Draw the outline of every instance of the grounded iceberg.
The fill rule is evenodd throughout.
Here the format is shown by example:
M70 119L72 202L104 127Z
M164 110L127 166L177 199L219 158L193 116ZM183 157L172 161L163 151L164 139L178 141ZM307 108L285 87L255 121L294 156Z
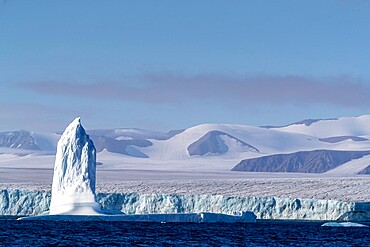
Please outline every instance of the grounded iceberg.
M50 214L87 215L93 215L100 214L100 206L96 201L95 187L96 183L96 153L94 145L85 131L81 124L80 118L76 118L66 129L58 142L54 170L50 208Z

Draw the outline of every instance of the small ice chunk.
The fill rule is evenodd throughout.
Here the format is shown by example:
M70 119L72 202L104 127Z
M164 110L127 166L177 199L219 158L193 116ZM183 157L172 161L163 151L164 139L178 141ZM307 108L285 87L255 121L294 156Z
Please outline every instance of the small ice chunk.
M324 227L369 227L368 225L360 224L361 223L345 222L328 222L321 225Z

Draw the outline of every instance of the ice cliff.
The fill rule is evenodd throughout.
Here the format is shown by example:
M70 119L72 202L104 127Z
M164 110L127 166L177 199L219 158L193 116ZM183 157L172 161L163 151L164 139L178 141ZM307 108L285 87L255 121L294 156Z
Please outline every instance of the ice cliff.
M122 193L112 194L99 193L96 197L103 210L117 210L129 214L180 213L194 213L207 212L229 214L238 211L252 211L257 217L257 219L279 219L302 220L336 220L344 214L356 210L356 203L352 202L344 202L332 200L300 199L264 197L263 198L253 197L239 197L219 195L169 195L153 194L149 195L129 194ZM48 210L50 202L50 192L40 191L14 190L0 189L0 215L39 215Z
M96 151L93 143L85 131L81 124L80 118L76 118L66 129L62 135L58 143L54 169L50 209L50 214L97 214L100 208L99 204L96 201L95 187L96 183Z

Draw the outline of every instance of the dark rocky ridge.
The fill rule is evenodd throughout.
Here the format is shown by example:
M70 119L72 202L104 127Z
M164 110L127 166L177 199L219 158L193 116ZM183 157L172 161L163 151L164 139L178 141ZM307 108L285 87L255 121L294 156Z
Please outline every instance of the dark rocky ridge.
M123 154L135 157L142 158L148 158L148 156L137 149L134 147L147 147L152 145L153 144L149 140L143 139L121 140L116 140L112 138L104 136L90 136L93 141L97 152L101 152L105 149L110 152L115 153Z
M359 159L366 155L370 154L370 151L347 151L325 150L315 150L313 151L303 151L287 154L279 154L250 159L243 160L232 169L232 171L257 172L286 172L309 173L323 173L354 159Z
M331 143L337 143L342 141L349 140L349 139L356 142L367 141L369 140L366 138L354 136L334 136L336 137L319 138L319 140L324 142Z
M210 131L198 140L195 142L189 145L187 149L190 156L198 155L201 156L208 154L223 154L227 152L228 151L228 147L225 143L221 138L221 136L225 136L236 141L242 146L255 152L259 152L259 150L251 145L248 144L235 137L221 131Z
M15 149L36 150L40 150L40 149L35 143L34 139L29 131L20 130L20 131L5 132L1 132L0 135L0 147L15 148Z
M367 167L358 173L359 174L364 174L362 175L369 174L370 174L370 165L367 166Z
M301 125L310 126L314 123L321 121L332 120L338 120L338 118L328 118L326 119L307 119L300 121L285 125L279 126L274 126L270 125L264 126L260 126L260 127L269 129L280 128L286 127L294 125Z

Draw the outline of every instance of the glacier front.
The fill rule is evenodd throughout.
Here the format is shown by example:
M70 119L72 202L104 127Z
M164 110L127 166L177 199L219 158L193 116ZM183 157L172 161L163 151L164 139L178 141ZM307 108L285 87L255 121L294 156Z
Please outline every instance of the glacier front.
M344 213L355 211L358 206L356 202L345 202L334 200L301 199L287 198L261 197L248 197L217 195L179 195L155 194L110 193L97 193L96 198L103 210L120 211L128 215L141 214L153 214L196 213L207 212L214 213L231 214L242 211L251 211L260 219L308 220L336 220L341 217ZM12 189L4 189L0 191L0 215L8 215L23 216L40 215L49 210L51 194L50 191L35 191Z

